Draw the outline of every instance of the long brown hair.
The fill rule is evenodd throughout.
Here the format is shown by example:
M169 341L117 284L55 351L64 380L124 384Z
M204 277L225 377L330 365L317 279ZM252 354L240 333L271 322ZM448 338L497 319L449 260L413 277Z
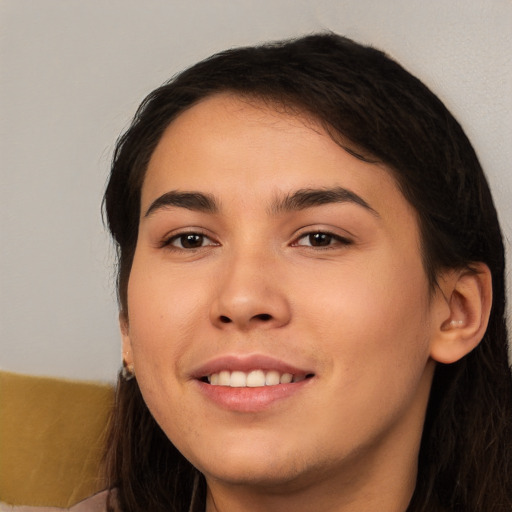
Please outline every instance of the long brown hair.
M289 111L309 114L321 121L334 140L360 159L383 162L392 169L405 197L417 211L421 231L423 264L433 288L440 269L471 267L471 262L485 262L492 272L493 304L488 329L479 346L463 359L451 365L437 364L422 439L416 488L407 512L439 510L501 512L512 510L512 380L507 357L507 337L505 315L504 258L502 236L489 188L477 157L461 127L437 97L427 87L382 52L333 34L321 34L262 46L233 49L210 57L190 68L150 94L141 105L131 126L118 141L104 203L109 227L118 249L118 294L122 313L127 310L126 290L137 239L141 189L147 164L165 128L182 112L210 94L227 91L271 102ZM110 485L117 488L119 507L125 512L187 511L195 483L199 482L199 500L204 502L204 480L158 427L143 400L135 379L129 382L119 379L116 406L112 416L106 459Z

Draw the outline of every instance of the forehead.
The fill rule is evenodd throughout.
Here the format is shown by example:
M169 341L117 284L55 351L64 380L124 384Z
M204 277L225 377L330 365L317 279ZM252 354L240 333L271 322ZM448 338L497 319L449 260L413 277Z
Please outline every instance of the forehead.
M199 157L207 157L212 163L222 159L227 163L230 159L233 165L240 163L237 169L239 179L247 165L240 161L250 159L262 170L285 156L291 160L301 149L308 145L308 152L322 152L327 158L327 147L332 145L332 141L318 122L305 114L293 113L281 106L253 98L249 98L227 93L219 93L204 99L178 116L166 129L150 160L149 169L162 165L170 169L177 169L179 163L197 166ZM209 166L205 160L204 165Z
M159 195L172 190L205 192L235 202L285 194L298 189L343 187L368 197L376 204L386 202L388 208L398 201L403 209L411 210L399 190L392 172L384 166L363 161L352 156L334 141L321 125L309 116L287 111L267 102L244 98L231 94L224 93L209 97L182 113L166 129L149 162L142 192L142 210Z

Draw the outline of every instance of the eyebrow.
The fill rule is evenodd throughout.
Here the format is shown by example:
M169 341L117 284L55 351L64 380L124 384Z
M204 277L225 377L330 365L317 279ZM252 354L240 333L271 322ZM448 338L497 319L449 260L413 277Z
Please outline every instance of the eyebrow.
M161 196L151 203L144 216L147 217L157 211L171 207L178 207L200 212L211 213L217 213L219 209L218 205L213 195L196 192L187 192L169 191Z
M270 212L275 215L280 213L303 210L313 207L334 203L352 203L361 206L379 218L380 216L377 211L372 208L363 198L351 191L342 187L333 187L335 188L311 189L300 189L281 198L274 199L270 207ZM177 207L207 213L218 213L219 209L218 203L213 195L196 192L186 192L170 191L155 199L147 210L144 216L147 217L159 210L165 209L171 207Z
M302 210L313 207L334 203L352 203L360 206L366 209L374 215L380 217L379 213L374 209L361 197L348 189L341 187L333 187L335 188L311 189L301 189L282 198L275 199L271 206L271 212L274 214L285 212Z

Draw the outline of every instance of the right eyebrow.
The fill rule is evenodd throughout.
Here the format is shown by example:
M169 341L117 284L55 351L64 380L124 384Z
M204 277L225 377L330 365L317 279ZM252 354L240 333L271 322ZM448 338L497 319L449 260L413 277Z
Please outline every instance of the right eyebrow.
M300 189L291 194L286 195L282 198L276 198L271 205L270 211L275 214L290 211L298 211L313 207L334 203L352 203L360 206L367 210L377 217L380 217L379 213L373 208L361 197L350 190L342 187L335 187L331 188L311 189Z
M178 207L201 212L210 213L217 213L219 209L218 204L213 195L196 192L189 192L169 191L159 197L151 203L151 204L143 216L146 217L160 210L172 207Z

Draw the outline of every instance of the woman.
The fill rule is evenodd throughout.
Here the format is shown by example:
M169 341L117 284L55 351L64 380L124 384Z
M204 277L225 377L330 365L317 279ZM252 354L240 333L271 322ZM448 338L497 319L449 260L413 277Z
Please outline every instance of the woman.
M104 203L108 224L118 248L120 321L123 338L124 368L119 380L106 458L110 489L109 511L276 511L512 511L512 382L507 357L503 243L492 199L478 160L462 129L442 104L423 84L382 53L330 33L258 47L230 50L200 62L149 95L117 147Z
M131 127L119 141L105 198L108 223L119 250L119 302L125 364L111 425L107 467L120 511L195 510L205 511L261 510L512 511L512 384L507 358L503 244L492 199L476 155L460 126L426 87L382 53L329 33L260 47L229 50L197 64L151 94L141 106Z

